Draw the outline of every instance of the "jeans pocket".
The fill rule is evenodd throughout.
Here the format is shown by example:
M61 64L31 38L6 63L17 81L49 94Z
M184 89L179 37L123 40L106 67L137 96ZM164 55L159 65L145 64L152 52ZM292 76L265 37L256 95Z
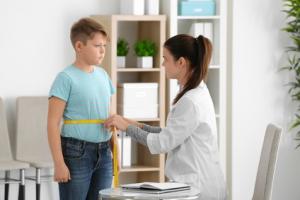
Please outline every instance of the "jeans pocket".
M82 158L85 152L85 143L83 142L79 142L75 144L74 143L64 142L62 145L62 149L63 155L65 159L78 159Z

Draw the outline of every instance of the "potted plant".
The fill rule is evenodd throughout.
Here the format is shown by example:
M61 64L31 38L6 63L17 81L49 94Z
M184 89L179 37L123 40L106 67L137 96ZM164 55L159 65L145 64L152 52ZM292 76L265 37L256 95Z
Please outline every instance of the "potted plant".
M122 68L126 67L125 66L126 61L126 57L129 51L129 45L127 41L123 38L119 38L117 44L117 67Z
M156 54L156 47L155 43L149 40L140 40L135 43L134 48L135 52L138 57L137 58L137 67L144 68L152 68L153 66L153 56L157 55Z
M289 90L289 94L290 94L292 99L298 103L298 107L296 112L294 121L292 122L291 129L299 127L300 123L300 66L300 0L284 0L284 4L285 8L284 12L287 14L287 19L289 20L285 28L283 28L283 31L287 32L292 41L293 42L291 46L287 47L288 59L288 66L282 68L285 70L289 70L292 73L293 79L288 85L290 86ZM297 140L300 139L300 132L298 129L297 134ZM299 145L296 147L300 147L300 143Z

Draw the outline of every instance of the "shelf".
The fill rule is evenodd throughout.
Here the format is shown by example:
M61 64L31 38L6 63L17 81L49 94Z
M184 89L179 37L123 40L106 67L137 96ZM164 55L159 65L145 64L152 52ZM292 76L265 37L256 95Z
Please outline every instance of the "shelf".
M162 15L111 15L111 17L113 20L120 21L135 21L133 22L140 21L162 21L160 20L166 21L166 16Z
M110 77L114 86L117 87L117 84L128 83L157 83L158 85L157 91L158 113L156 118L138 118L133 120L143 122L154 126L165 127L165 98L166 92L165 73L165 69L161 67L161 63L163 63L163 45L166 39L166 21L167 17L164 15L95 15L91 17L102 24L107 33L110 37L110 43L113 45L109 45L106 51L106 55L103 60L102 64ZM132 162L137 164L119 169L121 173L120 183L140 182L146 181L161 182L165 181L164 169L165 161L164 154L152 155L147 148L140 144L132 143L132 149L133 155ZM137 68L136 63L136 55L132 52L129 53L126 58L126 68L117 68L117 44L118 38L125 38L131 47L138 40L148 39L154 42L157 46L157 53L153 58L153 64L154 68ZM113 95L111 103L111 112L118 113L118 102L121 102L120 98L122 94L120 90L116 92L120 95Z
M122 173L123 172L145 172L150 171L148 172L153 171L160 171L161 169L157 167L145 166L133 165L133 166L121 168L120 172Z
M201 19L205 20L218 19L216 20L220 19L220 16L216 15L217 16L177 16L178 21L179 20L183 20L196 19Z
M160 72L161 69L159 68L148 68L150 69L144 68L117 68L117 71L120 72Z
M136 118L138 119L133 119L133 120L141 122L153 122L160 121L160 118Z

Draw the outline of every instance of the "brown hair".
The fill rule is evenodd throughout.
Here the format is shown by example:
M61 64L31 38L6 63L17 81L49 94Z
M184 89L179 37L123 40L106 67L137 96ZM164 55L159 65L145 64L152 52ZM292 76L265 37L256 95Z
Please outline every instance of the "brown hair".
M180 34L170 38L164 43L164 47L169 50L173 57L177 60L182 57L188 60L190 64L189 69L189 77L187 82L184 86L181 92L180 91L174 100L173 103L174 104L188 91L195 88L199 85L202 80L206 80L208 73L208 69L212 54L212 45L210 41L205 36L200 35L196 38L189 35L184 34Z
M100 24L96 21L90 18L83 18L78 21L74 23L71 29L70 33L70 37L73 47L75 47L75 43L78 41L81 41L85 45L88 39L93 39L95 33L100 33L107 37L107 34L102 25Z

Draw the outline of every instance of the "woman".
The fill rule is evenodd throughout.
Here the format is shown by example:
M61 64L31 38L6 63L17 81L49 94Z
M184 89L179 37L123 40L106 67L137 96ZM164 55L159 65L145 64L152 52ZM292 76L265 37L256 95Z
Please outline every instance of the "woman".
M173 37L167 40L164 45L163 54L163 66L165 67L167 78L173 79L177 79L181 87L181 90L176 97L173 103L173 107L168 116L166 128L155 127L139 123L122 117L118 115L111 116L105 123L106 127L116 126L120 130L124 131L136 141L148 147L152 154L168 153L166 163L165 171L168 178L173 181L187 183L200 190L201 195L200 199L211 200L222 200L226 199L226 195L225 182L220 167L217 142L217 133L215 113L213 103L205 82L212 53L212 44L208 39L202 36L195 38L188 35L182 34Z

